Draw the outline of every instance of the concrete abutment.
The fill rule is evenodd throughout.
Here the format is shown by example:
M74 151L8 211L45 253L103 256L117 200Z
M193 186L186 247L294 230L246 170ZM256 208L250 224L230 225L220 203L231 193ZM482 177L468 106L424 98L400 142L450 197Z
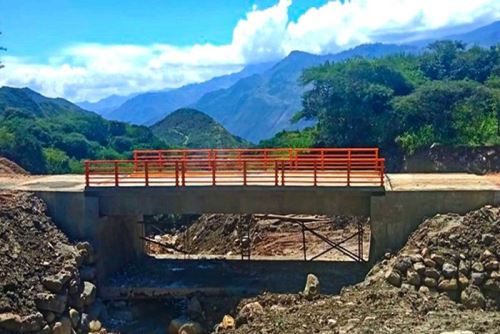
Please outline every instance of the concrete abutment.
M47 203L49 214L61 230L72 240L90 242L96 255L96 267L98 275L98 281L102 281L109 275L117 271L127 263L138 259L144 255L144 249L143 240L139 237L144 236L144 226L142 222L143 215L124 215L104 216L100 214L98 197L88 196L83 192L62 192L43 191L35 193Z
M426 217L431 217L439 213L443 214L450 213L464 214L468 212L479 208L485 205L500 205L500 191L458 190L449 191L445 190L432 190L430 191L389 191L383 196L375 196L371 197L370 213L371 229L370 252L370 262L374 263L383 256L386 251L394 252L402 248L411 234Z

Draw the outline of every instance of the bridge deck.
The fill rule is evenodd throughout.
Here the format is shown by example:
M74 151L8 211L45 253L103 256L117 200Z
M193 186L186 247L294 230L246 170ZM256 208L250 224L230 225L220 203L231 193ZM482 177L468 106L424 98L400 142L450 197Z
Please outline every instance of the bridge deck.
M407 173L390 173L385 175L385 181L384 183L386 191L414 191L437 190L500 190L500 173L495 174L479 175L460 173L415 173L411 174ZM82 175L75 175L67 174L65 175L50 175L14 176L0 175L0 189L5 189L31 191L49 191L82 192L85 190L85 177Z

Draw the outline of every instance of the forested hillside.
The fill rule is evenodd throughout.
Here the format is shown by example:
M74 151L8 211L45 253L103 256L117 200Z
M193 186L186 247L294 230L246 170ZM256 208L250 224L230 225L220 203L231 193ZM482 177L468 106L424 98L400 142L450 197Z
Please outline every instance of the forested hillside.
M303 96L303 108L294 119L317 119L317 128L299 133L281 133L274 138L263 143L272 146L286 146L298 141L309 142L316 146L338 146L342 147L377 146L383 148L387 155L407 154L434 144L447 145L491 145L500 143L499 130L500 108L500 50L499 46L486 49L477 47L467 48L462 42L442 41L431 44L425 53L418 55L397 55L374 59L358 58L336 63L329 63L306 70L301 77L303 85L310 88Z
M176 111L170 114L162 120L151 127L153 133L173 147L180 148L235 148L248 147L250 144L242 139L231 134L220 124L207 115L195 109L184 108Z
M82 170L81 159L116 159L128 157L134 148L165 148L165 143L157 138L147 127L133 126L124 123L105 120L96 114L86 111L63 99L53 99L45 97L27 88L23 89L4 87L0 89L0 155L9 158L33 173L57 173L76 172Z

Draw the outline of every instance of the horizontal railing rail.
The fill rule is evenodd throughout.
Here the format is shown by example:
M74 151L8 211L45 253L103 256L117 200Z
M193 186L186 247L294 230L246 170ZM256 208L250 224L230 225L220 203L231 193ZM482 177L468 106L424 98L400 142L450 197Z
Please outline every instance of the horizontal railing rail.
M97 160L85 162L86 187L103 186L221 186L227 185L312 186L384 186L384 159L380 158L378 149L230 149L222 149L208 150L143 150L134 152L134 160Z

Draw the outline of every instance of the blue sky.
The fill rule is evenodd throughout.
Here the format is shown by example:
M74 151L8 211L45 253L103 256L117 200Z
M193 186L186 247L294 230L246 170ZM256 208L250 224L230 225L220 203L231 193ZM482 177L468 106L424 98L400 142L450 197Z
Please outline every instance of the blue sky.
M154 0L126 0L114 1L92 0L1 0L0 5L0 29L3 33L0 44L8 48L9 55L16 56L30 57L35 60L42 60L65 46L78 43L127 44L147 45L155 43L166 43L178 46L187 46L197 43L227 44L231 42L233 28L240 19L244 19L246 14L254 8L265 8L277 4L275 0ZM294 21L309 8L325 4L328 0L295 0L289 8L289 18Z
M318 54L333 53L364 43L377 42L404 42L477 27L500 19L500 0L494 0L337 0L84 0L0 0L0 46L5 46L8 50L0 54L0 58L5 66L0 72L0 84L18 87L27 86L49 96L61 96L74 101L89 100L93 101L114 94L127 94L176 87L240 70L247 64L279 60L295 49Z

